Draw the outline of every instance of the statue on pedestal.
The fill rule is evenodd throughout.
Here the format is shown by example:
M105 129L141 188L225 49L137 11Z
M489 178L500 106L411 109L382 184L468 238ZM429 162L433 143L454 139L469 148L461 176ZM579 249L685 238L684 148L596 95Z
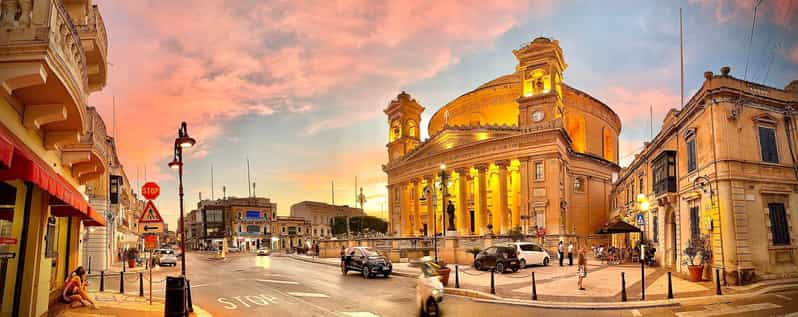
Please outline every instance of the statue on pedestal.
M449 200L448 203L446 211L447 212L448 222L448 226L447 230L453 231L456 230L455 227L455 207L452 202L453 201Z

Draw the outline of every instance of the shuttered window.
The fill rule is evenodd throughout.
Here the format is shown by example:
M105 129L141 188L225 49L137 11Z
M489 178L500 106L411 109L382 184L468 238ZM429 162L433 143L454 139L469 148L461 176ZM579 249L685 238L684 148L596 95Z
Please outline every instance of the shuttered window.
M758 129L759 135L759 139L761 155L763 161L771 163L778 163L778 154L776 144L775 129L770 127L759 126Z
M691 237L694 241L700 237L700 222L699 207L697 206L693 206L695 207L690 207L690 221Z
M687 147L687 172L691 172L696 170L696 154L695 139L690 139L692 140L687 141L686 145Z
M769 203L768 205L771 228L772 240L773 245L790 245L790 240L788 223L784 204L780 203Z

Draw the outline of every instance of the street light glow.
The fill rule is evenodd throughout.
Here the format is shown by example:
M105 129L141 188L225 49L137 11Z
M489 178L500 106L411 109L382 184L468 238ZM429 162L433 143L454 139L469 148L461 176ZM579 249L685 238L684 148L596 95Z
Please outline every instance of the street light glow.
M441 163L440 165L440 169L443 170L447 169L446 168L446 167L445 163Z
M642 202L646 200L646 196L642 193L640 193L636 196L636 199L638 202Z

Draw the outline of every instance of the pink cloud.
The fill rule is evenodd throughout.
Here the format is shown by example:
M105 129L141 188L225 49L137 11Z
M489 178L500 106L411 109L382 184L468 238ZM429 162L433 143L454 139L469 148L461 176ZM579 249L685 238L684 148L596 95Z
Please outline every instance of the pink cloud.
M109 83L105 90L92 96L91 103L99 107L105 118L110 118L111 96L116 96L118 126L122 159L135 166L148 165L160 168L169 158L172 139L180 121L188 121L190 133L200 141L199 156L208 152L206 145L223 133L226 121L247 115L270 115L281 112L311 112L323 108L332 109L329 119L306 129L307 134L339 127L345 122L354 124L380 114L372 104L364 102L340 105L318 104L308 100L367 83L374 77L380 77L392 87L374 88L383 100L389 100L403 84L435 75L445 67L457 62L460 56L491 45L493 40L530 15L539 15L549 12L546 6L517 1L465 4L453 1L418 2L412 1L383 2L353 1L306 3L302 2L285 2L157 1L137 1L105 2L100 4L109 33ZM354 110L363 113L352 120L344 121Z
M798 46L797 46L793 48L789 54L789 59L794 63L798 64Z
M703 9L712 11L714 17L717 23L742 22L751 23L753 12L753 7L756 1L742 0L727 1L725 0L690 0L689 2L697 5ZM783 28L790 30L795 30L798 8L798 2L790 0L774 0L770 1L763 1L758 8L758 19L764 17L769 21Z
M610 86L603 89L597 95L610 106L620 117L624 125L633 125L637 122L645 122L648 126L649 112L649 107L653 107L654 116L661 118L670 109L675 107L679 109L680 96L662 88L642 89L630 89L623 86ZM654 122L656 127L658 122Z

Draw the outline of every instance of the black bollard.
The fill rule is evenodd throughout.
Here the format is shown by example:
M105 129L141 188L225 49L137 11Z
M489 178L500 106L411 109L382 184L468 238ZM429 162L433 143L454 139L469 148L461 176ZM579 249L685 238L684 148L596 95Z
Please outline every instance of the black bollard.
M623 272L621 272L621 285L622 289L621 296L622 297L621 300L622 302L626 302L627 300L627 295L625 287L625 273Z
M104 290L104 271L101 271L100 276L100 292L103 292Z
M188 312L193 312L193 307L191 295L190 284L190 280L186 279L186 286L187 308Z
M674 297L672 286L672 272L668 272L668 297L666 298L670 299L673 299Z
M535 276L535 272L532 272L532 300L537 300L536 283Z
M459 279L459 266L457 265L455 265L456 270L455 275L455 286L456 288L460 288Z
M141 272L139 272L139 282L140 289L139 296L143 297L144 296L143 277L143 273Z
M124 272L120 272L120 294L124 294Z
M91 273L92 257L90 256L88 256L88 274L92 274Z
M495 270L495 269L494 269L490 271L491 273L491 279L490 288L491 294L495 294L494 274Z
M722 295L722 293L720 281L720 270L718 267L716 270L716 295Z
M645 301L645 287L646 289L645 280L645 264L644 266L645 260L641 259L640 261L641 267L641 300Z

